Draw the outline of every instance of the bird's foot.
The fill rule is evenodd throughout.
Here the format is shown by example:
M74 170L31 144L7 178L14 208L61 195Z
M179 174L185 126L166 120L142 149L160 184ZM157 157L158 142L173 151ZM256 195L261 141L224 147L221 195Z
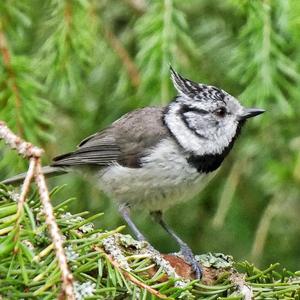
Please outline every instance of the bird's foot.
M196 259L191 249L185 244L183 245L181 245L180 252L180 253L188 264L192 267L192 271L195 273L196 279L201 279L203 273L202 268L199 263Z

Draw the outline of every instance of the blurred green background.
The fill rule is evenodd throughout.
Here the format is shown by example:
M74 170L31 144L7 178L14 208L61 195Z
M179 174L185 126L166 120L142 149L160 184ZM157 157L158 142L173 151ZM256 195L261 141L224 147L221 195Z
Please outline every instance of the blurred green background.
M214 251L233 255L236 260L247 259L261 266L278 261L291 270L300 269L299 183L300 179L299 91L300 73L300 0L187 0L46 0L1 0L0 8L0 119L6 121L17 134L45 149L44 163L48 164L53 156L72 150L81 139L103 128L128 111L148 105L165 105L176 95L169 78L169 62L185 76L196 81L215 85L236 96L246 106L255 106L266 109L267 113L247 124L235 147L216 177L202 193L194 199L168 211L167 220L191 246L195 253ZM53 200L57 202L73 196L77 198L70 207L72 211L106 212L97 225L111 230L122 223L113 204L93 185L76 175L66 175L49 180L50 186L68 184ZM153 224L145 212L136 212L134 219L156 248L166 252L177 250L175 245L157 225ZM26 169L26 163L1 143L0 176L4 178Z

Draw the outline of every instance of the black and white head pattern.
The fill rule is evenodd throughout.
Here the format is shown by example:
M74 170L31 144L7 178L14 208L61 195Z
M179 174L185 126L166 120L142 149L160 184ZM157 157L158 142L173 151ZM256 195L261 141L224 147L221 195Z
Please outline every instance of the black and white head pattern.
M186 98L192 99L196 101L201 101L205 99L209 100L222 101L227 93L224 91L216 87L198 83L192 81L183 77L179 74L171 67L170 68L171 74L171 78L174 86L180 95Z
M231 146L243 123L241 116L245 110L235 98L223 90L213 86L197 83L183 77L171 67L171 77L174 86L178 92L178 96L175 99L168 107L165 114L165 122L173 136L182 147L188 152L198 156L212 154L220 154Z

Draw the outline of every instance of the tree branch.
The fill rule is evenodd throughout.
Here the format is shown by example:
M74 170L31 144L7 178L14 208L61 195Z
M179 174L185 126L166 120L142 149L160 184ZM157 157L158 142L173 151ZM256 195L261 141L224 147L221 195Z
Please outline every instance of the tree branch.
M73 278L72 274L69 270L65 253L63 247L63 239L55 219L52 206L50 201L49 194L41 166L40 158L43 152L43 150L23 140L12 132L5 124L6 123L0 121L0 139L3 139L12 149L16 149L18 153L29 159L30 157L30 165L24 182L22 188L18 204L18 217L16 222L17 232L18 232L24 208L24 205L29 188L30 183L34 175L37 184L40 197L43 207L46 221L54 247L55 252L61 273L62 281L62 290L65 298L69 300L75 300L75 296L73 290ZM14 237L15 241L19 236L19 233Z
M129 54L121 42L115 35L112 31L105 27L104 32L105 36L107 40L110 45L114 50L117 55L121 60L127 72L132 84L134 87L138 87L140 82L140 75L138 70L136 66L131 58Z

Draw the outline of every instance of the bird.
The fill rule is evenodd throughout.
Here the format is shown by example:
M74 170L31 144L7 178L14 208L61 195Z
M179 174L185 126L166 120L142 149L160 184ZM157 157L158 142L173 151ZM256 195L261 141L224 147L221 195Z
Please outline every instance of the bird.
M223 90L214 86L195 82L182 76L170 66L170 76L177 94L167 106L150 106L134 110L124 115L109 126L84 139L74 151L55 157L50 165L43 167L43 173L47 176L58 175L75 171L84 175L88 173L96 185L106 193L116 204L121 215L137 239L141 241L147 240L130 217L132 209L137 209L148 212L177 243L181 254L187 263L190 264L196 278L200 279L202 275L202 270L191 249L172 229L163 218L163 214L167 209L176 204L190 199L199 193L214 176L231 150L244 125L249 118L262 114L266 110L255 108L247 108L241 105L237 99ZM24 173L1 182L5 184L18 184L24 179Z

